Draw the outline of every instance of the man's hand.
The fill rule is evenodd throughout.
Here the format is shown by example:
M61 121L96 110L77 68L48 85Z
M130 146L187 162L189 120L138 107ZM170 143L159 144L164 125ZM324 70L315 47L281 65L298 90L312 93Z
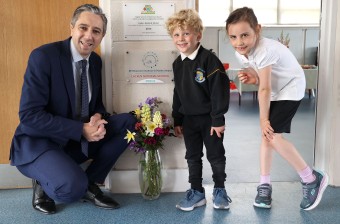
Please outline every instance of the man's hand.
M221 138L223 133L224 133L225 129L225 126L221 126L219 127L211 127L210 135L212 136L215 131L217 135L220 139Z
M90 118L90 122L86 123L84 123L83 130L83 136L90 142L98 141L104 138L105 134L106 134L106 130L104 125L108 123L106 120L102 119L101 120L101 115L97 113Z
M91 116L89 124L92 126L94 126L96 123L97 122L102 119L100 118L102 117L101 114L97 113L95 114L92 116Z

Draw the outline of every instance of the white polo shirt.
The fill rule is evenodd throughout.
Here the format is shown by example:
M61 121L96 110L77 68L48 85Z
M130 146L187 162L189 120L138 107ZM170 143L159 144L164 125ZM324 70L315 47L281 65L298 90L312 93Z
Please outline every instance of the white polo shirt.
M235 53L236 57L239 61L244 67L252 67L256 71L270 65L272 66L271 79L271 101L287 100L291 100L295 101L300 100L304 97L305 93L306 84L304 72L302 68L295 57L289 49L285 46L279 42L275 40L266 38L261 38L256 48L251 51L247 58L236 51Z

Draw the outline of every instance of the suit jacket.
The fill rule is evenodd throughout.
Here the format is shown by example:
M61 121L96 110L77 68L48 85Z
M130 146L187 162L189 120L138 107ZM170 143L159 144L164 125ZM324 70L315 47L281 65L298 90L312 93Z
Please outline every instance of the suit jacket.
M10 155L11 164L16 166L28 163L32 161L47 150L62 150L66 145L72 141L80 142L82 134L83 124L76 116L76 101L74 80L70 47L70 37L66 40L44 45L32 51L28 61L28 65L24 77L19 113L20 122L16 130L12 141ZM89 73L91 77L92 85L92 92L91 101L89 105L89 112L90 116L96 113L107 113L102 102L102 88L101 73L102 63L101 58L93 51L89 58Z

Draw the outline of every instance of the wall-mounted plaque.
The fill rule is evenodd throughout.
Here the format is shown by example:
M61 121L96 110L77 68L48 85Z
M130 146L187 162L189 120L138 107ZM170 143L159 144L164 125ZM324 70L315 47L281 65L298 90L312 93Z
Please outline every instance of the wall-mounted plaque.
M127 2L123 4L124 40L170 40L170 36L167 32L165 25L166 20L175 12L175 7L174 3L141 3Z
M175 59L178 55L176 51L168 50L150 50L146 51L138 50L133 50L131 51L127 51L125 59L127 68L127 81L131 83L141 83L145 84L164 83L171 83L173 78L172 64Z

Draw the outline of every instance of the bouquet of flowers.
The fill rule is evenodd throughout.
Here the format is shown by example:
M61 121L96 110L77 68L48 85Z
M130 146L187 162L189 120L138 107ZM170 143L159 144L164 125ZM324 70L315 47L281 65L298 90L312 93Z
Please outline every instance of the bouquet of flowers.
M135 126L135 133L128 130L125 138L129 144L128 148L138 153L142 153L139 162L139 182L141 191L144 198L151 200L158 198L160 194L162 185L162 174L161 176L162 164L160 158L158 149L163 148L163 141L166 136L175 136L170 131L172 127L170 119L166 115L161 113L158 107L162 102L156 97L148 97L144 103L139 103L138 108L133 111L133 113L138 120Z
M138 121L135 126L135 132L131 132L127 129L127 134L125 138L130 143L128 147L129 149L134 151L137 153L141 152L142 153L149 150L156 150L163 147L163 141L166 136L171 136L170 132L171 128L171 121L166 115L161 113L158 109L159 105L163 102L156 97L148 97L145 102L138 105L138 108L133 111L133 113L136 117Z

